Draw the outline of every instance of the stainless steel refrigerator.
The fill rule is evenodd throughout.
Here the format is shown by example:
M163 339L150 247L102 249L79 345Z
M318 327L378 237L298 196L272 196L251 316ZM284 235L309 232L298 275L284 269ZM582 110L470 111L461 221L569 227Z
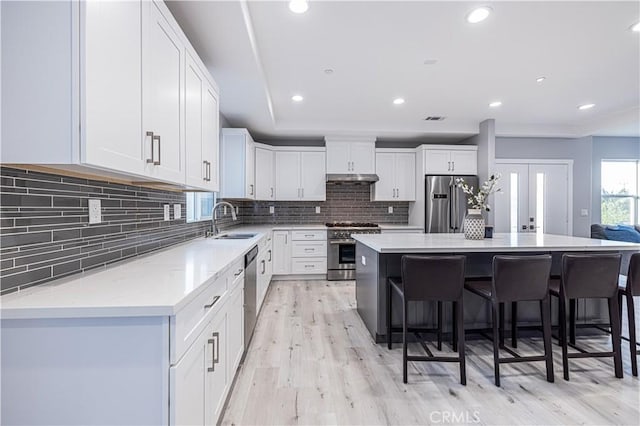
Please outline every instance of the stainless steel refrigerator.
M457 178L462 178L469 186L473 186L475 191L478 187L478 177L466 175L462 176L438 175L425 175L425 233L455 233L463 231L462 224L468 207L467 202L467 197L459 187L455 183Z

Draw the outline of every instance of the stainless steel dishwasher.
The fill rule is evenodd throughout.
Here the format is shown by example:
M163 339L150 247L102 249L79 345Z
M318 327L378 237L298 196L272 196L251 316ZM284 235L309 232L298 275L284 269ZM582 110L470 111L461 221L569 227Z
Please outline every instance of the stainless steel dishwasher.
M252 337L256 322L257 286L257 263L256 258L258 254L258 247L254 246L245 256L245 271L244 294L244 342L245 352L248 347Z

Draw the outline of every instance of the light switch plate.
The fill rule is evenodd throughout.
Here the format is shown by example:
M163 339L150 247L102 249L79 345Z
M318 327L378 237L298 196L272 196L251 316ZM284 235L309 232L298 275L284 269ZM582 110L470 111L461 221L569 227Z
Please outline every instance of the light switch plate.
M361 256L361 261L362 265L366 266L366 258L365 256Z
M588 209L581 209L580 211L580 215L583 217L587 217L588 215Z
M181 217L181 204L174 204L174 219L180 219Z
M275 212L275 206L270 206L269 208L269 212L270 214L274 214Z
M89 211L89 224L97 224L102 222L101 213L101 199L89 199L88 203Z
M393 206L388 206L388 212L389 214L393 214Z
M169 221L170 219L170 206L169 204L165 204L164 207L164 221Z
M316 206L315 208L315 212L316 214L320 214L321 212L321 208L320 206Z

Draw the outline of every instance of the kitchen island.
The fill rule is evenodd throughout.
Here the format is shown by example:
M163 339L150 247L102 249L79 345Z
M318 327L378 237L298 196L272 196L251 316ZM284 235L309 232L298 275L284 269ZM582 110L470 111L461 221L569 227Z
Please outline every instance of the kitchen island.
M497 233L492 239L466 240L463 234L440 234L407 233L403 234L353 235L356 245L356 299L358 312L373 338L378 342L384 341L386 329L386 282L388 277L400 276L400 260L403 254L464 254L466 258L466 277L485 277L491 275L491 263L495 254L549 254L553 255L552 274L559 275L562 253L579 252L619 252L623 254L623 261L635 252L640 252L640 244L568 236L533 233ZM489 306L483 300L472 294L466 293L464 310L465 328L488 328ZM608 324L608 310L600 300L578 304L577 322L598 321ZM408 319L411 324L435 327L435 309L429 304L416 303L409 307ZM518 322L524 326L539 324L539 311L537 305L524 302L518 312ZM401 303L397 296L392 299L394 315L391 322L395 325L401 324ZM450 306L445 305L445 331L450 312ZM555 324L557 318L555 302L552 307L552 319ZM623 266L621 273L627 274Z

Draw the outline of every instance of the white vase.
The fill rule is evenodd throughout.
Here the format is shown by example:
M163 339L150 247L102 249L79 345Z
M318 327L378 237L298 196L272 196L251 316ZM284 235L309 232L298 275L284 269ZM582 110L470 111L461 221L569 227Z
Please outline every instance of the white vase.
M466 239L475 240L480 240L484 239L485 231L485 222L480 209L468 209L467 214L464 220L464 233Z

